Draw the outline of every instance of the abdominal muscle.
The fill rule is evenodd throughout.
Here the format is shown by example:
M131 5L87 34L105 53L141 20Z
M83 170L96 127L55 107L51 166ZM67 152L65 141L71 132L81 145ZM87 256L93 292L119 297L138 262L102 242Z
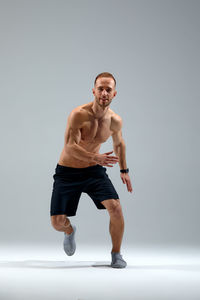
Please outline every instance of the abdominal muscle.
M66 151L64 147L63 150L62 150L58 164L61 165L76 168L83 168L95 165L97 165L97 163L95 162L88 162L81 160L78 159L69 155ZM95 145L91 143L89 144L85 144L84 142L80 141L79 145L87 151L93 153L99 153L100 148L101 146L101 144L95 144Z

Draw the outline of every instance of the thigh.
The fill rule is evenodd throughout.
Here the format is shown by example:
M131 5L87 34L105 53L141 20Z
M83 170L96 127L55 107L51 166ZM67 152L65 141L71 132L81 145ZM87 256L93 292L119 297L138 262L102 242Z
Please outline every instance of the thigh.
M89 180L89 181L84 190L92 199L97 207L97 208L101 209L105 209L106 207L101 203L104 201L110 199L110 200L119 199L119 196L115 188L110 179L104 170L103 171L103 172L95 174L95 176L92 176Z
M53 188L51 200L50 211L50 215L52 216L56 215L60 215L75 216L78 206L79 200L81 195L81 191L72 189L69 189L69 187L63 185L57 184L58 185L55 184Z
M57 165L54 176L52 177L54 178L53 189L51 199L51 205L50 212L51 216L56 215L63 215L72 216L76 215L76 212L81 194L82 188L82 178L79 173L75 172L77 170L63 166Z

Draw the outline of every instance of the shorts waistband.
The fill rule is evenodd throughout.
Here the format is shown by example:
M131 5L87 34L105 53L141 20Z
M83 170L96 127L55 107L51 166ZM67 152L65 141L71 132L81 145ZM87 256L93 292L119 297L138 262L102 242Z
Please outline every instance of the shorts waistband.
M65 166L57 164L56 167L56 169L62 169L64 171L71 171L75 172L78 171L76 172L84 171L82 172L87 171L99 168L103 168L104 167L98 164L92 166L81 168L77 168Z

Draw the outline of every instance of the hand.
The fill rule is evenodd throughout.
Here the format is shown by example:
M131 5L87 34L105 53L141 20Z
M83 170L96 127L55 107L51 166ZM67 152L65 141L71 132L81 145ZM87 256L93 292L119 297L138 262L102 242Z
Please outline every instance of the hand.
M129 175L128 173L120 173L120 176L124 184L126 184L127 188L128 191L132 193L133 189L132 190L132 186Z
M94 156L94 160L100 165L109 167L113 167L112 163L113 164L115 164L119 161L118 157L114 156L110 156L111 153L113 153L113 151L108 152L103 154L97 154Z

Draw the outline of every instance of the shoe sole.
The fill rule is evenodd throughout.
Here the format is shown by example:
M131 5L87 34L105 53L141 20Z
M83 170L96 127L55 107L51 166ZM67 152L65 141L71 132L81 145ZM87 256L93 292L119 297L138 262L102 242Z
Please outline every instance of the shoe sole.
M125 268L127 266L116 265L112 264L114 265L111 264L111 267L114 268Z

